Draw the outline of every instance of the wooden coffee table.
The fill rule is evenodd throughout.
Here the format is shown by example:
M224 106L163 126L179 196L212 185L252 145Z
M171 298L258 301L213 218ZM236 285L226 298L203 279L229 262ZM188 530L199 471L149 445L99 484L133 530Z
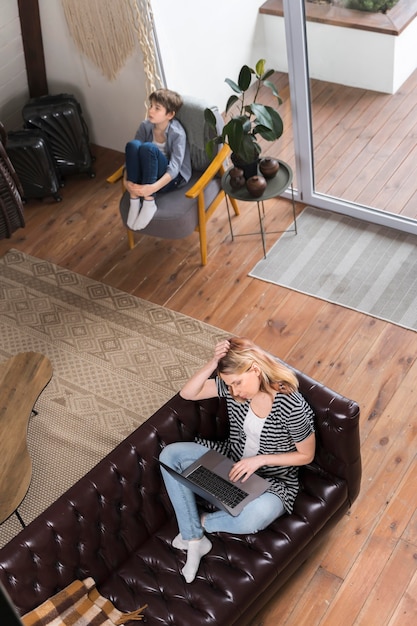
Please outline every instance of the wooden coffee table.
M35 403L40 394L52 377L52 367L48 358L41 354L33 352L25 352L14 356L4 362L0 363L0 524L15 512L23 525L23 522L16 510L25 496L30 484L32 473L32 463L27 446L27 433L29 419Z

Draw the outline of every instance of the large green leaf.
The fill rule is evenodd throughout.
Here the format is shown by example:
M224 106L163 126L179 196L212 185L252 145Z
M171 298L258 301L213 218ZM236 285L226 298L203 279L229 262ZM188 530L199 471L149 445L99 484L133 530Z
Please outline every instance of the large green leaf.
M217 122L216 117L214 113L211 108L206 108L204 111L204 118L206 123L213 128L216 129L217 125Z
M283 103L282 102L282 98L280 97L278 92L275 86L271 81L265 80L264 83L264 85L271 89L271 90L273 94L278 100L279 104Z
M239 119L233 118L224 126L222 135L229 145L232 151L239 153L240 148L244 134L243 125Z
M254 103L250 106L255 118L256 125L260 125L260 130L256 127L253 131L254 133L258 132L263 136L264 136L261 131L265 127L273 137L273 139L277 139L283 134L283 122L281 117L277 111L271 107Z
M237 83L231 79L227 78L226 77L225 81L234 92L239 94L241 93L241 89Z
M218 136L206 142L205 149L206 153L211 160L214 157L217 152L217 148L219 145L224 143L222 136Z
M258 157L261 152L261 148L259 144L255 141L253 135L244 134L239 149L236 153L245 161L249 163L253 161Z
M266 60L264 59L259 59L255 67L256 73L258 77L263 77L263 75L265 71L265 66Z
M239 101L239 97L237 95L233 95L229 97L229 98L226 105L226 114L232 106L238 101Z
M261 78L264 83L270 76L274 74L275 70L271 69L265 72L265 73Z
M238 80L238 84L242 92L246 92L248 89L251 83L252 79L252 70L247 65L243 65L240 71Z
M277 137L276 133L269 128L260 124L255 126L253 130L254 134L259 135L264 139L267 141L274 141L279 138Z

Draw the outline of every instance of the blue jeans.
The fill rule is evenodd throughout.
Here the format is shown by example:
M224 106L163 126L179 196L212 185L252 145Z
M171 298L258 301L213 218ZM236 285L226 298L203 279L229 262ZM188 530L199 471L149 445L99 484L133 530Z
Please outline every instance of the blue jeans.
M263 529L284 513L284 507L280 498L272 493L266 492L248 504L239 515L235 517L224 511L218 510L204 515L204 529L201 523L200 514L197 507L195 494L187 487L183 485L162 468L162 473L166 488L174 508L181 536L185 540L202 538L205 529L208 533L217 532L226 532L234 534L251 534ZM206 447L195 442L177 442L164 447L159 458L167 465L181 472L208 451Z
M127 180L134 183L141 184L151 184L155 182L166 173L168 165L168 159L159 149L156 145L151 142L142 142L138 140L133 140L126 143L125 154L125 163ZM171 181L157 193L168 191L177 187L182 180L181 174Z

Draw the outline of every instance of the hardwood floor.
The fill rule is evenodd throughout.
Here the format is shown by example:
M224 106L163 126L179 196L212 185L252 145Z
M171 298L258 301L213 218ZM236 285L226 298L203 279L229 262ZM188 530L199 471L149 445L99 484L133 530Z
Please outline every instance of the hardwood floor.
M293 577L282 591L253 622L253 626L309 626L324 625L401 626L414 624L417 616L417 413L416 377L417 333L314 298L250 278L247 274L262 256L260 236L241 237L231 243L225 206L221 205L208 226L209 258L207 267L200 267L198 236L194 234L181 241L166 241L140 236L134 250L128 251L125 233L118 215L119 184L109 185L105 180L123 160L122 154L95 147L97 177L73 176L67 180L61 204L50 200L28 202L25 211L27 227L15 232L10 240L0 241L0 254L15 248L104 282L135 295L194 317L235 334L247 335L294 366L358 402L361 408L361 430L363 477L361 493L351 510L317 551ZM291 223L291 204L283 198L267 202L267 228L286 226ZM234 222L236 232L254 231L257 225L255 205L246 204ZM271 235L267 237L268 249L278 235Z
M314 151L315 187L318 192L374 208L397 215L417 219L417 173L416 164L417 142L417 71L415 71L396 93L392 95L311 79L312 129ZM284 133L277 145L267 144L265 152L269 152L276 156L278 147L280 157L295 169L290 96L287 74L277 73L274 77L274 81L283 100L279 110L284 122ZM262 100L267 101L269 94L266 90Z

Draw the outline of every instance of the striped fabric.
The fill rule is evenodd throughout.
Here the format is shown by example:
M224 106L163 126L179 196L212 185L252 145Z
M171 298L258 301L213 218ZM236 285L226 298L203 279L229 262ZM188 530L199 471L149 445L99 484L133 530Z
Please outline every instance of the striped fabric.
M266 259L262 259L249 274L250 276L365 313L410 329L417 330L417 236L311 207L306 207L297 220L298 232L296 236L288 232L276 242L268 253Z
M301 442L314 432L314 415L312 410L298 391L290 394L276 393L271 412L266 418L261 432L259 454L274 454L292 452L296 450L295 442ZM244 422L249 406L249 402L238 402L232 398L224 381L217 376L216 380L219 396L226 398L230 429L228 441L214 442L200 438L196 440L210 448L220 451L236 461L242 458L246 440L246 435L244 431ZM256 472L270 481L271 485L268 491L276 494L282 501L287 512L291 513L299 487L298 474L298 467L292 467L264 466Z
M143 613L146 605L131 613L123 613L116 609L111 602L99 594L92 578L88 578L83 581L77 580L35 609L23 616L22 621L25 626L91 626L118 626L130 620L141 621L144 617Z

